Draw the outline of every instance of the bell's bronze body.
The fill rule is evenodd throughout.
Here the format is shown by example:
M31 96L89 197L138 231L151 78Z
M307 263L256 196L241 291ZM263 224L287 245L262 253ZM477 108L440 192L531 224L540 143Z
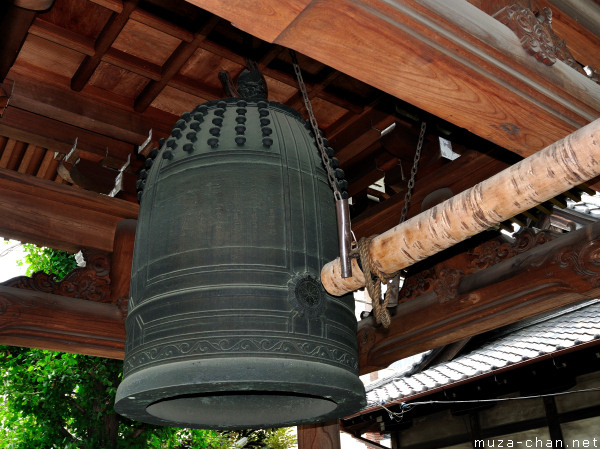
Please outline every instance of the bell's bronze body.
M182 116L139 184L143 187L132 272L123 381L118 390L115 408L122 415L152 424L221 429L276 427L329 420L350 414L364 405L364 388L357 375L356 321L352 296L333 297L326 293L319 280L320 267L337 254L337 239L334 200L313 138L298 112L280 104L259 99L230 98L207 103Z

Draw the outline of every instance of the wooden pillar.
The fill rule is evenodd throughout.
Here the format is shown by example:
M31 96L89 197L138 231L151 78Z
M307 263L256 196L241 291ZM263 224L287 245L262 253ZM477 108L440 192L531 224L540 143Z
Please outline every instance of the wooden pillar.
M116 228L121 219L136 219L139 208L137 204L119 199L105 196L5 169L0 169L0 235L6 238L11 238L44 246L75 252L82 248L94 249L112 253Z
M27 35L28 30L36 15L37 11L41 11L50 8L55 0L3 0L0 5L0 30L2 30L0 37L0 82L4 81L7 74L18 54Z
M552 443L552 448L566 447L564 443L563 436L558 413L555 400L553 396L544 396L543 399L546 415L549 432Z
M340 427L338 421L328 421L330 422L298 426L298 449L341 449L340 436Z
M111 286L111 300L117 303L122 301L128 299L129 293L135 233L137 224L137 220L127 219L119 222L116 229L111 260L110 278Z

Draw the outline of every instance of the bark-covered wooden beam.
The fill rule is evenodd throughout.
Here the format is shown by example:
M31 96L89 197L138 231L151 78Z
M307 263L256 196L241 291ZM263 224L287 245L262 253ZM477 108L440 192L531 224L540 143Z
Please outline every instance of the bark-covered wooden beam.
M568 136L486 180L393 228L373 239L370 246L370 256L377 269L387 273L394 273L456 244L588 180L600 175L600 118ZM353 277L342 279L339 258L323 266L321 279L327 291L334 295L340 295L364 287L364 276L355 260L353 260Z

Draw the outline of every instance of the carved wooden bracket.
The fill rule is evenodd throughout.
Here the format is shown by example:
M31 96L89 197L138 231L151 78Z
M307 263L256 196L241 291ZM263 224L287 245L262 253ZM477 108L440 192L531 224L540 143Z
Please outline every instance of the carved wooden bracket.
M112 254L95 250L84 251L87 264L85 268L76 268L59 282L51 275L36 273L31 277L17 277L0 284L0 343L79 353L104 357L123 358L125 333L124 320L126 313L136 221L126 219L118 223L115 230Z
M523 232L513 244L497 239L483 243L444 259L440 257L434 265L412 267L416 272L408 277L402 290L399 304L392 312L392 323L388 329L379 328L372 317L362 320L358 327L359 363L361 374L382 368L399 359L431 348L445 345L573 302L596 297L600 294L600 223L595 223L585 228L557 236L547 231L536 233L529 231Z
M552 10L548 7L542 7L534 0L499 0L501 1L484 2L486 12L508 27L516 34L525 50L539 61L549 66L560 60L579 72L585 74L581 66L574 58L568 49L564 40L555 33L552 27Z
M109 254L92 251L83 251L87 266L75 269L58 282L55 275L49 275L43 272L34 273L31 277L22 276L11 279L2 283L3 286L31 290L73 298L83 299L97 302L114 303L110 293L110 267L111 263Z
M46 274L42 272L34 273L31 277L23 276L14 278L0 284L3 286L36 291L60 296L116 305L124 317L127 312L127 308L133 251L133 243L137 220L126 220L119 222L115 231L113 250L112 254L96 250L82 249L86 262L86 267L76 268L61 280L57 281L55 276Z
M418 264L408 271L414 273L407 277L399 294L399 303L405 302L412 298L432 292L436 295L439 303L444 303L457 297L459 284L462 278L490 267L502 261L523 253L537 246L554 239L557 235L549 231L541 231L537 232L531 229L524 229L521 233L517 234L512 242L502 237L494 238L455 256L451 257L428 268L423 267L424 264Z

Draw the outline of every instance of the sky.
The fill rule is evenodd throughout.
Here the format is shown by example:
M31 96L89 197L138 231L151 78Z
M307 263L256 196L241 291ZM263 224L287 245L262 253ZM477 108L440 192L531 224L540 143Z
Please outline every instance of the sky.
M13 241L7 241L0 237L0 282L3 282L9 279L19 276L24 275L26 270L26 266L18 266L16 261L25 257L19 242Z

